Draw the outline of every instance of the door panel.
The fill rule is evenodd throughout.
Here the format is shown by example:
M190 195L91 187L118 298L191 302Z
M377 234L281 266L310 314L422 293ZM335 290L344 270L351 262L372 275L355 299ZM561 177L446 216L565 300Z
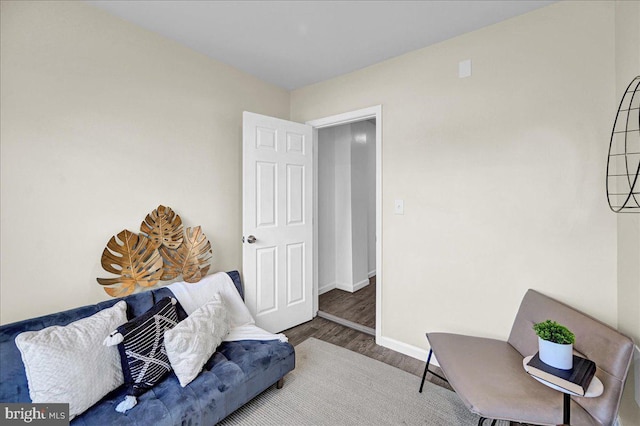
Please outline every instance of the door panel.
M287 152L298 153L304 155L305 151L305 136L297 133L287 132Z
M256 250L257 270L256 281L257 298L256 315L262 315L277 310L277 257L277 247L264 247Z
M276 226L277 206L277 168L275 163L263 162L256 162L256 198L257 210L256 227L260 228L265 227Z
M304 166L287 164L287 225L304 225L304 184L305 170Z
M304 250L305 246L304 243L297 243L287 245L287 307L297 303L303 303L305 294L304 287L305 287L304 260L305 254Z

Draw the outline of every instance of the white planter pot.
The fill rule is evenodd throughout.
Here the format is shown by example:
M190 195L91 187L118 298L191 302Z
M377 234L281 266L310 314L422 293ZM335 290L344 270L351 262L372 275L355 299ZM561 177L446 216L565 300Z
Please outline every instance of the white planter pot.
M559 344L538 338L539 344L539 356L541 361L551 366L559 369L568 370L572 369L573 365L573 344Z

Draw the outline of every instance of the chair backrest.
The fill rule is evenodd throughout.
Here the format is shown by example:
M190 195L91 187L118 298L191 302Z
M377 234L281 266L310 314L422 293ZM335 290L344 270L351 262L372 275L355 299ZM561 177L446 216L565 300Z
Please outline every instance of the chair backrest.
M549 319L564 325L576 335L575 351L596 363L597 369L596 375L604 384L604 394L596 398L575 398L574 401L584 408L593 417L601 423L606 425L613 424L616 418L624 385L632 358L634 345L631 339L605 324L563 303L530 289L525 294L514 322L508 341L523 357L535 354L538 350L538 340L533 328L533 324Z

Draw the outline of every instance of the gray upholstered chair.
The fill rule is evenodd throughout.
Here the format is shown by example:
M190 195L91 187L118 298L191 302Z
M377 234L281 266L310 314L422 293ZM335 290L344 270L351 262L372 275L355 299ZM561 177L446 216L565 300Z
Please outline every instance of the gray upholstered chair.
M537 337L532 328L533 324L548 319L554 320L568 327L576 336L575 351L580 355L594 361L597 367L596 375L604 385L603 395L594 398L570 397L571 423L575 425L613 425L616 419L623 389L633 354L633 341L609 326L562 303L533 290L528 290L522 301L507 341L446 333L426 333L431 349L420 388L421 392L429 366L431 354L435 354L446 379L470 411L480 416L479 426L483 424L485 419L497 419L539 425L555 425L563 422L563 394L540 383L527 374L523 368L523 357L537 353Z

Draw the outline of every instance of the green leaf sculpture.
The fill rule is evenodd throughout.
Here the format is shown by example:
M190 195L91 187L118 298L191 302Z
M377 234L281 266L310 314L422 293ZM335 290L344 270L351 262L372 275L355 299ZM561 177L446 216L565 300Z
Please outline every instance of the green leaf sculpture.
M162 280L171 280L182 274L184 281L191 283L197 282L206 275L210 267L209 261L212 256L212 252L210 243L202 231L200 226L186 229L186 235L182 244L177 249L173 250L163 246L159 248L160 254L164 261Z
M140 232L147 236L153 243L156 248L164 246L170 249L176 249L182 244L183 238L183 226L181 218L169 207L159 205L156 209L146 216L145 220L141 223Z
M120 276L116 278L97 278L98 283L104 286L114 286L104 288L106 293L114 297L123 297L134 292L136 285L147 287L155 285L162 276L163 266L163 260L153 242L147 237L138 235L127 230L124 230L111 238L103 252L101 260L102 267L109 272Z

